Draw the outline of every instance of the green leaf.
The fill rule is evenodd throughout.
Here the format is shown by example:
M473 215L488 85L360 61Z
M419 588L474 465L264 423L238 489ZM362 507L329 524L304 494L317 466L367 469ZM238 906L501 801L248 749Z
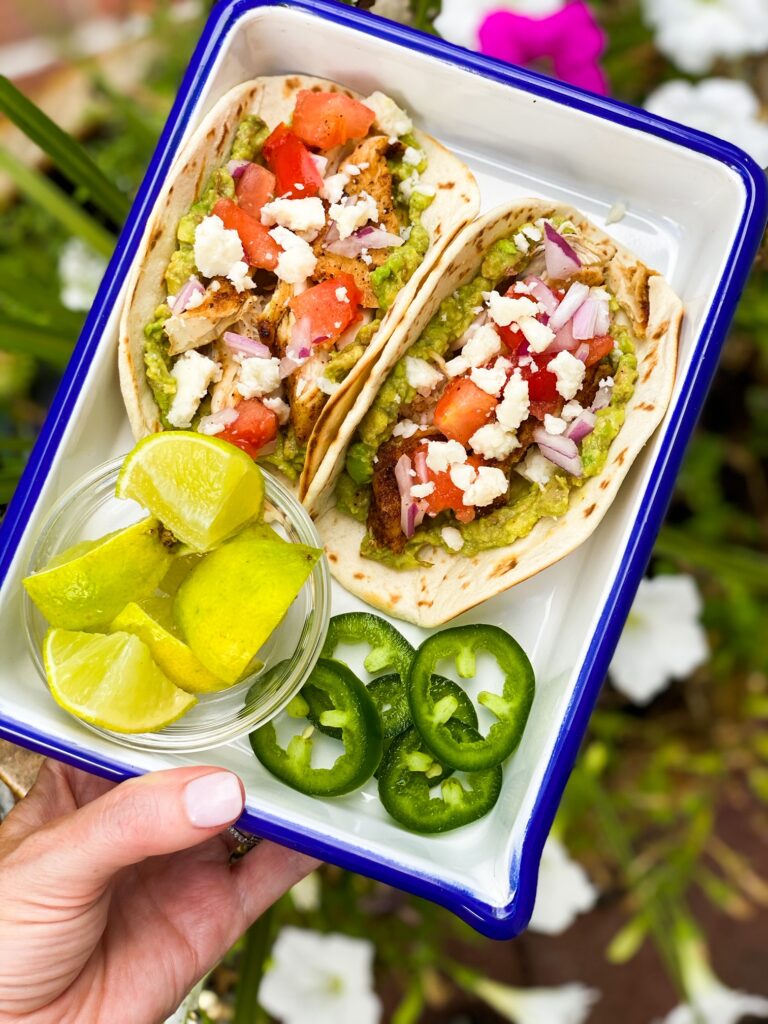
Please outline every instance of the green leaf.
M756 551L735 545L721 544L719 546L695 539L681 529L667 526L661 532L656 544L656 553L669 558L680 564L685 564L708 571L717 577L730 577L736 579L744 586L759 592L768 592L768 557Z
M614 937L607 948L606 955L609 962L615 965L621 965L627 963L637 954L647 938L650 928L650 924L645 915L641 913L627 923Z
M108 179L80 144L60 128L5 77L0 74L0 110L49 156L62 175L77 188L85 190L94 205L116 226L120 226L126 218L130 205L129 199Z
M88 214L70 197L41 173L27 166L4 147L0 146L0 171L5 171L10 175L19 190L58 221L71 233L80 237L89 244L98 252L107 257L111 257L116 238Z
M64 337L52 328L8 320L0 320L0 350L26 354L34 357L61 371L66 365L70 358L74 342L74 338Z

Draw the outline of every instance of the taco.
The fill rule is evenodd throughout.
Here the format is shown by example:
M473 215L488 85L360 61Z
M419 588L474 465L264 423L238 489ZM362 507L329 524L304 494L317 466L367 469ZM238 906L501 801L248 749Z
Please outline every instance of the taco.
M414 315L394 332L313 480L306 503L316 515L334 576L349 590L390 614L425 625L437 625L535 574L571 552L589 536L607 511L632 463L661 420L673 389L683 305L664 280L570 207L532 199L503 207L478 220L456 238L424 287Z
M121 388L135 437L168 428L194 429L228 439L305 488L321 456L317 439L331 434L335 407L349 403L441 252L458 230L473 219L479 204L477 184L466 166L435 140L414 128L409 115L381 92L363 98L331 81L297 76L255 79L230 91L208 115L177 158L146 231L123 309L119 346ZM323 432L316 428L320 419L332 425Z

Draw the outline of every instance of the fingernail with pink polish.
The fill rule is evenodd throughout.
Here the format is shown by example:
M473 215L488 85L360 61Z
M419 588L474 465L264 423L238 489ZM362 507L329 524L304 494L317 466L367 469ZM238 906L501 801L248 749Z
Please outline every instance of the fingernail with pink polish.
M208 773L187 784L183 796L186 813L192 825L202 828L212 828L230 823L241 814L244 804L241 785L236 775L226 771Z

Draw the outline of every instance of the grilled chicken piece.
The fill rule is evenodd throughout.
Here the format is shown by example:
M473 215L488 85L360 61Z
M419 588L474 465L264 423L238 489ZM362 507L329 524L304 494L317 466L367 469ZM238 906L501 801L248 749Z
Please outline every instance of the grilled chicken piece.
M194 348L199 348L213 341L236 320L249 297L247 293L238 293L232 284L225 279L219 278L213 283L218 283L219 287L214 289L213 285L209 286L200 305L177 315L173 314L164 324L164 329L170 341L169 354L174 356Z
M378 453L378 460L375 464L371 488L371 498L367 522L368 529L378 545L385 547L396 553L401 553L408 542L401 528L401 500L394 469L402 454L411 456L422 443L426 434L419 432L408 438L393 438L381 447Z
M347 195L354 196L366 192L376 200L379 214L378 223L383 224L388 232L399 234L400 222L394 205L393 192L393 180L388 167L386 155L390 147L389 139L384 136L376 136L365 140L358 145L345 163L356 165L361 168L360 174L351 177L346 189ZM387 250L372 250L371 254L374 258L375 265L379 265L381 253L386 258Z
M400 224L393 200L393 181L387 164L386 155L390 147L389 140L382 135L362 141L340 165L352 164L358 166L365 165L359 175L351 176L345 192L352 197L366 192L376 200L379 215L377 225L382 223L388 232L399 234ZM371 249L368 254L371 260L370 265L360 258L344 257L327 252L323 247L326 231L313 243L318 262L313 276L320 281L340 273L350 273L363 296L362 302L367 308L376 309L379 305L370 283L370 270L383 264L391 253L391 249Z
M299 441L304 442L308 440L324 406L329 397L318 388L316 381L323 373L326 362L324 353L317 351L288 378L287 385L290 408L290 418Z

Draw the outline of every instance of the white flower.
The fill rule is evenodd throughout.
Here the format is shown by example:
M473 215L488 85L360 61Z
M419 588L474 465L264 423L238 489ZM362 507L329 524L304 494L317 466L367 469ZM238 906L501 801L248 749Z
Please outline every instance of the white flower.
M699 620L702 604L694 579L686 575L666 575L642 581L610 668L610 673L614 686L637 705L646 704L667 686L670 680L684 678L708 659L709 651L706 634Z
M599 997L599 993L579 983L550 988L515 989L486 979L479 979L472 986L473 991L504 1018L517 1024L584 1024L592 1007Z
M107 262L79 238L71 238L64 245L59 256L58 269L61 286L61 302L68 309L78 311L89 310L107 266Z
M409 0L376 0L371 12L391 20L403 23L410 23L411 19L411 12Z
M703 74L709 71L718 58L737 60L749 54L759 54L768 48L768 6L764 0L642 0L646 20L656 32L656 45L672 62L688 73Z
M442 36L452 42L472 49L478 47L478 28L485 18L491 13L505 8L531 17L545 17L561 9L565 4L565 0L497 0L443 0L441 13L435 21L435 27Z
M557 838L550 836L544 847L540 866L535 906L529 926L531 930L550 935L560 934L570 927L578 915L592 909L597 899L597 891L581 865L570 858L567 851Z
M378 1024L381 1016L381 1006L373 990L373 970L374 948L371 942L335 934L324 934L285 926L280 932L272 952L272 964L260 986L259 1001L266 1010L284 1024Z
M314 871L302 879L291 888L290 895L295 908L301 912L309 912L319 909L321 900L321 880L318 872Z
M768 124L760 119L760 104L757 96L746 83L726 78L711 78L695 84L682 80L668 82L657 89L647 98L645 106L649 111L725 139L747 151L763 167L768 167Z
M677 1007L668 1014L660 1024L737 1024L744 1017L751 1015L763 1019L768 1013L768 999L727 988L714 974L710 965L705 945L696 933L686 922L681 929L684 933L678 947L684 986L689 1002Z
M186 1024L186 1023L193 1011L197 1010L200 1004L200 999L203 987L203 981L201 980L178 1008L173 1015L166 1020L164 1024Z

